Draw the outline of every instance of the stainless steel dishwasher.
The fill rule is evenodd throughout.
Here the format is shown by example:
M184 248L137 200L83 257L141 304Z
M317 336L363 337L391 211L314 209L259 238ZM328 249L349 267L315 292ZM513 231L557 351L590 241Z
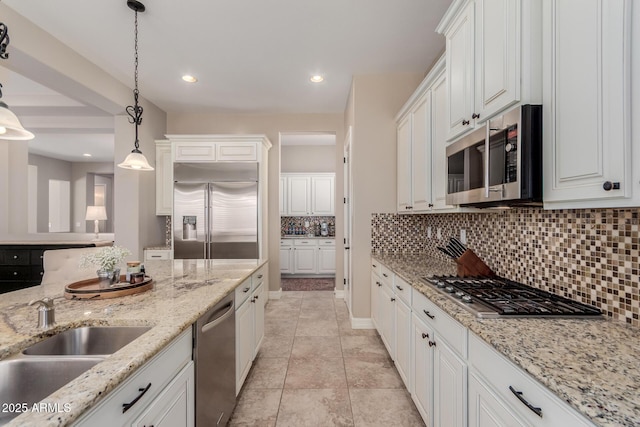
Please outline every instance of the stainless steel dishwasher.
M201 316L195 324L194 338L195 386L195 415L196 427L223 426L227 424L235 405L235 357L235 316L234 291L215 306Z

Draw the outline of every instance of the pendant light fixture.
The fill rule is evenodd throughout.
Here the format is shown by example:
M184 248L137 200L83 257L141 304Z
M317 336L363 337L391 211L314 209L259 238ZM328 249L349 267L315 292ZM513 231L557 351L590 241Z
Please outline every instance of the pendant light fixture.
M17 117L9 108L6 103L0 101L0 139L5 140L29 140L34 138L34 134L24 129ZM4 59L8 59L8 54L6 51L10 41L7 27L4 23L0 23L0 58ZM0 99L2 96L2 84L0 84Z
M145 7L141 2L134 0L127 0L127 6L135 12L135 31L134 35L135 47L135 60L134 65L135 71L134 75L135 87L133 92L134 96L134 105L125 107L129 117L129 122L135 125L135 139L134 148L121 164L117 164L120 168L153 172L154 168L150 166L146 158L139 149L138 128L142 121L143 108L138 103L139 92L138 89L138 12L145 12Z

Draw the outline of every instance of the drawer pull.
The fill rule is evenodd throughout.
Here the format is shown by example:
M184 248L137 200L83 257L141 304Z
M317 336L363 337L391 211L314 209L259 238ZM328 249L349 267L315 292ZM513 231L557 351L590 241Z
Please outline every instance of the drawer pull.
M377 265L373 264L372 266L375 268L377 268Z
M430 314L428 311L424 310L423 311L427 317L428 317L433 320L434 318L435 320L435 316Z
M151 255L151 258L161 258L161 255Z
M424 333L421 334L421 335L423 339L425 339L429 337L429 335Z
M432 341L430 341L429 342L428 341L429 347L433 347L436 346L436 342Z
M388 275L384 273L383 274L384 277L388 278Z
M395 298L391 298L390 300L391 302L395 302L397 300Z
M258 279L262 279L263 277L263 275L261 274L257 276Z
M19 273L14 271L13 274L15 276L19 275L17 274Z
M149 390L152 384L150 383L145 387L147 388L139 388L139 390L140 394L133 400L129 403L125 403L121 405L123 406L122 412L124 413L126 412L137 403L140 398Z
M246 293L251 289L248 287L243 289L243 293Z
M396 284L396 288L401 291L403 291L403 288L397 285Z
M380 282L376 281L376 283L380 288L382 285Z
M14 254L13 259L18 259L18 257L19 256L15 255Z
M511 386L509 386L509 390L525 405L533 412L537 415L542 418L542 409L538 407L535 407L530 403L522 396L524 392L518 391L517 391Z

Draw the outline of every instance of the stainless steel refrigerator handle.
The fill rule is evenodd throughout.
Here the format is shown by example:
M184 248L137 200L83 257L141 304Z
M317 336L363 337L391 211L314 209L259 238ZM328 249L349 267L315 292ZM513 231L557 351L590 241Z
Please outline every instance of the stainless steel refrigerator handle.
M204 259L211 259L210 253L209 236L210 229L209 231L209 223L210 223L209 219L210 213L209 204L209 185L206 183L204 191L205 192L204 197L204 219L205 225L204 223L205 229L204 227L205 232L204 243Z
M227 306L228 307L227 311L220 316L213 320L203 325L201 330L203 334L214 328L232 315L234 314L234 303L230 302Z

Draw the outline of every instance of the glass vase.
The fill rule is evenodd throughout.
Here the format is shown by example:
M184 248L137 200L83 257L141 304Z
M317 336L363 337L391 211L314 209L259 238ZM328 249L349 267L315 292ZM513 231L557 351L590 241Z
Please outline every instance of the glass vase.
M116 268L112 270L105 270L101 269L96 271L99 281L99 287L103 289L109 288L113 285L119 283L120 279L120 268Z

